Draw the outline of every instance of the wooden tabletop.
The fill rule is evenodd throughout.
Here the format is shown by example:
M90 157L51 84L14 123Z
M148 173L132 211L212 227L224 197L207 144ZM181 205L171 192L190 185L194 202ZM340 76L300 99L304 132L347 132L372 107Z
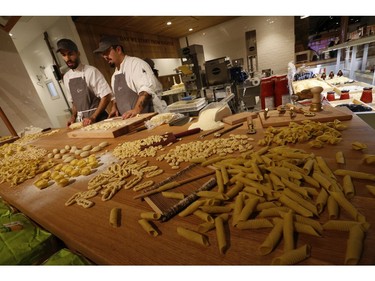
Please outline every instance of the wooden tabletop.
M136 193L132 190L121 190L110 200L102 202L99 196L92 199L95 203L93 207L86 209L75 204L67 207L65 203L75 192L87 190L87 183L96 173L86 177L81 176L72 184L65 187L52 186L41 190L32 185L34 178L12 188L7 182L0 185L0 196L59 238L69 247L79 252L97 264L111 265L269 265L273 258L283 253L283 240L272 253L264 256L258 254L258 248L268 235L271 229L240 230L232 226L230 222L225 228L230 246L224 255L219 253L215 231L206 232L211 246L205 247L187 240L177 234L177 227L195 228L201 221L195 216L182 217L176 216L166 222L155 221L155 225L160 234L156 237L149 236L138 223L141 212L153 211L148 203L140 199L133 199ZM306 143L291 146L306 150L324 158L332 170L341 168L374 173L374 166L362 165L363 152L352 150L351 142L358 141L368 144L367 154L375 154L375 131L358 117L354 115L352 120L342 122L348 125L348 129L341 132L344 140L336 145L327 145L320 149L310 149ZM58 133L35 140L31 144L51 150L69 145L83 146L89 144L95 145L104 140L109 141L108 152L101 156L102 165L97 173L103 170L116 160L110 152L119 144L147 137L151 134L161 134L167 131L180 132L186 130L190 124L178 127L161 126L150 131L146 130L112 139L72 139L67 137L67 129L60 129ZM300 264L324 265L329 264L344 264L348 232L324 231L322 238L304 234L298 234L295 239L297 247L307 243L312 246L311 256ZM365 180L354 180L356 195L350 200L372 226L366 234L360 264L375 264L375 199L365 187L366 184L375 184ZM174 174L179 170L172 170L168 163L149 157L149 166L157 165L166 172L153 179L158 182ZM121 227L115 228L109 224L110 210L116 207L122 210ZM257 140L263 138L263 131L260 127L259 119L253 119L258 133L250 136L254 138L254 149L258 150ZM339 150L346 155L347 163L340 166L335 162L335 154ZM180 144L197 140L198 135L191 135L165 149L171 149ZM230 133L237 134L246 134L247 126L245 121L243 126ZM341 211L340 219L351 219L345 211ZM204 178L194 183L199 186L210 178ZM325 212L319 219L322 223L328 220ZM189 164L184 162L180 170ZM214 136L208 136L204 139L212 139Z

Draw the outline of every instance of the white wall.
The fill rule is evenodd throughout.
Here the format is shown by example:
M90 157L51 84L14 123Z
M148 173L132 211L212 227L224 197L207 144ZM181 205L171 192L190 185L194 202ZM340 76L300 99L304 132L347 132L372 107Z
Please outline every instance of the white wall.
M256 30L258 65L259 70L271 68L275 74L282 74L287 73L287 64L294 59L294 46L295 42L294 29L294 16L249 16L247 17L240 17L221 24L190 35L187 37L189 45L199 44L203 46L205 58L206 61L227 56L233 59L243 58L245 63L246 61L246 49L245 34L247 31ZM180 42L181 48L186 47L186 38L180 38ZM247 63L243 66L247 68Z
M154 68L158 70L159 72L159 76L171 75L176 74L176 71L173 70L182 65L180 59L170 58L164 58L162 59L152 59L154 62L155 63Z
M22 131L26 127L31 126L42 128L51 127L51 123L30 79L23 63L9 34L0 29L0 105L16 132ZM0 118L0 136L7 136L11 134Z
M24 23L21 20L12 31L17 37L17 31L26 28L31 28L36 36L28 45L21 42L17 45L17 38L14 40L28 73L47 113L53 127L58 128L66 126L66 122L70 116L68 109L69 108L63 94L65 90L62 82L60 83L54 78L52 66L54 61L44 38L44 32L47 32L49 41L56 58L61 66L67 66L62 59L60 53L56 54L56 45L58 40L62 38L69 38L76 42L81 52L81 58L83 62L88 62L77 32L73 23L70 17L32 17L28 22ZM52 80L59 95L59 99L52 99L45 84L48 80ZM40 68L45 66L44 73Z

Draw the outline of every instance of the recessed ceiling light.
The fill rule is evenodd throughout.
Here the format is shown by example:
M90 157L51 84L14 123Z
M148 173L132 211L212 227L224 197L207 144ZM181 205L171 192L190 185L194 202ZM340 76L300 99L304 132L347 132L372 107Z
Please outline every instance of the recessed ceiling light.
M11 33L8 34L10 35L8 36L13 37L13 34Z
M171 25L172 23L173 22L169 21L168 20L167 25Z
M193 31L193 28L189 28L189 31Z

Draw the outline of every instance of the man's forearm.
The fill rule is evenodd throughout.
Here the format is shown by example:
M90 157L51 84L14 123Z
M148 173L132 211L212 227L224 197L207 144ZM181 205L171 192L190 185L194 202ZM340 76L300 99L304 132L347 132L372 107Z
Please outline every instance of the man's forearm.
M94 113L89 117L95 120L92 121L95 121L98 116L106 109L111 99L111 95L106 95L105 97L101 98L101 99L97 108Z
M136 103L134 107L134 109L140 112L144 109L148 102L151 97L151 95L144 91L140 93L139 94L139 95Z

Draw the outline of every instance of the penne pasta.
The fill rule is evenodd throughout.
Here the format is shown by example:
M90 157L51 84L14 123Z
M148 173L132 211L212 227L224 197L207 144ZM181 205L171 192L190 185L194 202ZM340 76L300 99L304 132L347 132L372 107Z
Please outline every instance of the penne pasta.
M229 177L226 167L223 166L220 168L223 181L223 184L226 185L227 185L229 181Z
M294 249L294 225L293 214L291 210L289 210L285 215L283 219L284 220L283 227L283 234L284 248L284 252L286 252Z
M121 224L121 208L112 208L110 212L110 216L109 221L111 226L115 227L119 227Z
M342 192L330 192L330 194L337 202L340 206L342 208L348 212L354 219L361 222L365 222L366 221L364 216L358 212L358 210L347 200Z
M214 220L211 215L204 212L200 210L196 210L193 214L204 221L212 223L214 222Z
M224 224L223 219L220 217L216 217L214 222L216 230L217 241L220 253L223 254L226 252L227 248L226 235L225 236Z
M232 209L232 207L228 205L224 206L218 206L204 205L199 207L202 211L209 214L224 213L229 213Z
M304 245L298 248L287 252L280 256L273 259L272 261L272 265L291 265L296 264L304 260L309 257L310 257L311 253L311 246L307 244Z
M178 214L179 216L184 217L189 215L195 212L199 207L205 203L205 201L203 200L198 200L196 201L195 201L191 204L185 209Z
M258 218L256 219L252 219L244 221L239 221L236 226L237 228L242 230L247 229L255 229L266 228L270 228L274 226L269 220L262 218Z
M314 162L314 160L310 158L310 159L307 160L304 165L303 168L302 168L305 175L309 175L313 168Z
M347 241L347 245L345 257L345 261L344 263L348 265L353 265L358 264L359 261L362 253L363 247L363 241L365 236L363 231L360 226L356 225L351 228L349 232L349 237Z
M282 236L283 232L283 221L279 221L281 222L276 223L268 235L263 243L258 248L260 255L266 255L272 252L273 250L279 242Z
M366 185L366 187L371 194L375 196L375 186L373 185Z
M315 156L317 157L315 158L318 165L323 174L329 177L329 178L336 179L336 178L334 174L329 167L323 157L319 156Z
M145 219L141 219L139 220L138 221L138 222L146 232L150 235L155 237L159 235L159 233L157 231L149 221Z
M197 232L181 227L177 227L177 233L181 236L188 240L196 243L206 247L210 245L209 242L208 238L207 236Z
M318 214L321 214L323 211L325 206L326 206L328 199L329 195L327 191L325 189L321 189L321 190L318 195L316 200L315 204L317 208Z
M345 231L349 231L353 226L360 225L363 230L363 231L367 231L369 229L370 225L370 224L366 222L362 222L343 220L329 220L322 226L324 230L332 230Z
M161 216L162 215L154 212L142 212L140 215L140 216L142 219L151 220L156 220L160 219Z
M270 173L269 176L271 181L272 181L274 189L277 190L283 190L285 186L285 185L281 180L276 174Z
M329 219L332 220L338 219L339 215L339 206L335 199L331 196L329 196L327 201L327 205L328 215Z
M240 213L238 217L238 221L246 221L251 215L255 209L257 204L258 204L259 200L258 198L251 198L247 200L246 200L245 204Z
M318 212L317 209L315 205L309 201L303 198L299 195L294 192L288 188L286 188L283 192L285 195L299 204L310 211L315 215L318 216Z
M244 184L240 182L237 181L234 186L229 189L225 195L230 199L234 197L244 188Z
M341 164L345 164L345 160L344 155L342 151L338 151L338 153L337 151L335 155L336 161L336 163Z
M179 192L172 192L165 191L161 192L162 196L166 197L165 198L175 199L179 199L181 200L185 198L183 197L185 197L183 193Z
M347 198L353 198L355 194L353 183L351 178L350 175L345 175L343 178L343 189L344 193Z
M338 169L334 171L334 174L339 176L343 176L348 175L352 177L353 178L369 180L375 181L375 174L366 173L362 172L349 170L342 169Z
M286 212L289 211L290 208L285 206L279 206L281 207L276 207L264 209L258 214L258 217L262 218L265 217L269 217L280 216L280 213L278 212L282 211Z
M242 210L244 205L244 201L243 196L244 195L240 194L236 197L235 202L235 204L233 210L232 226L235 226L237 223L239 219L239 216Z
M215 171L216 178L218 189L217 189L219 193L224 193L224 186L223 179L222 175L221 170L217 169Z
M299 214L306 217L313 217L314 215L311 211L300 205L300 204L283 194L280 197L278 200L285 205Z

